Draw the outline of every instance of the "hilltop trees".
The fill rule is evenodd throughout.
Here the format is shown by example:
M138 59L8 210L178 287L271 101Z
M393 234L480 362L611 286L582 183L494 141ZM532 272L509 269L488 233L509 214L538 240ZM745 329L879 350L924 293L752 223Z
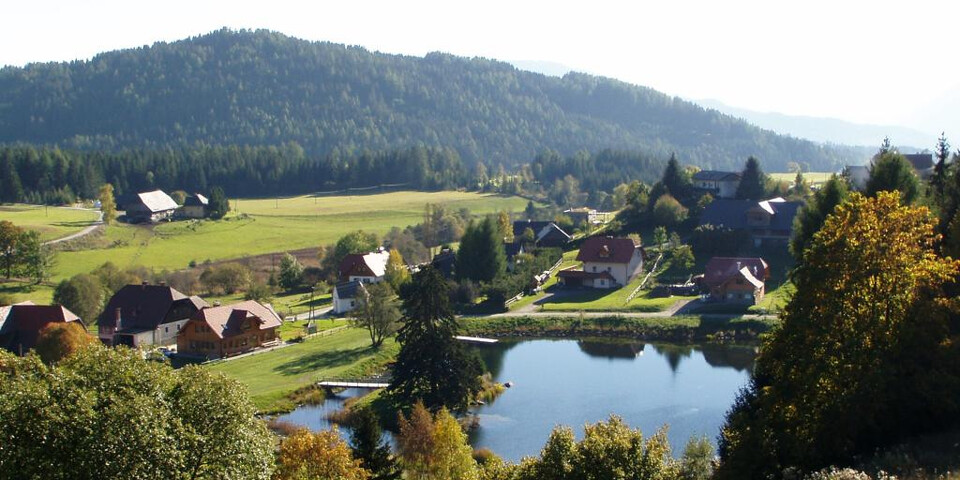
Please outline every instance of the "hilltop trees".
M766 176L762 171L758 160L752 156L749 157L741 174L741 179L735 195L737 199L761 200L765 195Z
M450 306L449 286L443 277L434 267L426 267L414 275L411 282L403 293L403 324L398 333L397 340L401 346L393 371L393 379L388 391L395 396L400 405L409 405L421 400L430 410L445 407L455 410L463 409L481 387L482 364L476 356L469 353L462 344L453 339L459 326Z
M894 151L887 151L876 156L870 168L870 174L865 187L865 193L869 196L875 196L882 191L899 191L901 200L906 204L912 204L919 198L920 192L919 182L911 164L900 154Z
M951 329L948 303L941 288L957 275L960 263L934 255L936 222L925 207L901 206L899 193L881 192L873 199L854 193L847 202L837 206L803 252L802 261L791 277L797 290L783 312L782 325L762 348L751 386L741 394L730 413L722 435L720 478L759 478L778 474L789 465L810 471L895 442L913 434L936 429L956 418L960 405L946 399L955 397L955 385L960 384L960 369L956 362L956 331Z
M145 360L140 352L123 348L112 349L91 344L52 366L46 366L34 355L19 357L0 350L0 445L0 463L5 473L20 478L67 479L86 478L111 479L229 478L268 479L272 468L274 442L240 384L221 375L195 366L174 370L163 364Z

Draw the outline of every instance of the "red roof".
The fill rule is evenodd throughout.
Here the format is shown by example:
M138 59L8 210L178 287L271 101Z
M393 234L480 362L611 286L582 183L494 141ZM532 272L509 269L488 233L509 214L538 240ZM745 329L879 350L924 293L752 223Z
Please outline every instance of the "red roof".
M246 319L256 318L262 330L278 327L283 323L275 311L268 305L264 305L252 300L231 305L205 308L197 313L194 318L207 324L216 335L221 338L227 337L242 333L241 326Z
M51 323L61 323L78 321L82 323L78 316L63 306L57 305L36 305L31 302L25 302L7 307L0 308L0 346L6 347L17 353L22 349L24 353L34 347L39 336L40 331Z
M707 286L714 287L721 285L731 278L736 276L741 275L741 270L745 268L756 280L763 281L770 277L769 266L762 258L750 257L714 257L710 259L705 267L704 282Z
M633 240L626 238L600 237L590 237L584 242L580 248L577 260L583 262L595 262L628 264L631 260L635 251L640 247L634 244Z

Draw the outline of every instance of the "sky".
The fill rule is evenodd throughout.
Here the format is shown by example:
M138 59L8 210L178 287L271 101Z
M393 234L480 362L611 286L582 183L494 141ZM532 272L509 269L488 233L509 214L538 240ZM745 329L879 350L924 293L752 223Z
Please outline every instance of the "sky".
M9 2L4 8L4 28L0 30L0 65L20 66L31 62L88 59L100 52L182 39L222 28L265 28L301 38L364 46L369 50L420 56L433 51L511 61L554 62L578 71L615 78L693 100L711 99L744 109L833 118L876 125L902 125L933 133L954 129L960 136L960 62L955 58L958 33L953 26L960 13L960 2L923 0L897 1L824 0L790 1L762 0L508 1L354 1L346 2L269 0L136 2L132 0L34 0Z

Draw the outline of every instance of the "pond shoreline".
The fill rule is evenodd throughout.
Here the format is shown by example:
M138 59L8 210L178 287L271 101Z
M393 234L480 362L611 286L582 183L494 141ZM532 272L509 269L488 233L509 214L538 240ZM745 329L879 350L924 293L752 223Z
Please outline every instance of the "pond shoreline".
M761 336L779 326L779 320L759 317L751 318L712 315L665 317L629 317L613 315L607 317L578 317L564 316L550 317L514 316L467 318L461 320L461 334L499 338L567 338L574 339L583 337L616 338L689 344L706 342L759 344Z

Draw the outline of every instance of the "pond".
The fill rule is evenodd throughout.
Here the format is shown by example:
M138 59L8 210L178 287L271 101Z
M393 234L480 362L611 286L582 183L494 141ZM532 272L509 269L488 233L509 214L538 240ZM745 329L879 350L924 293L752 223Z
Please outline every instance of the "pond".
M640 428L647 437L664 425L669 425L669 438L675 455L679 455L690 436L706 435L714 444L726 412L733 402L738 390L748 382L755 355L753 347L709 344L683 345L602 339L570 340L539 339L535 340L506 340L494 345L474 347L498 382L512 382L513 386L491 404L472 408L471 413L479 417L479 427L469 435L474 448L488 448L507 460L515 462L524 456L537 455L555 425L570 425L580 439L584 424L605 420L612 414L620 415L632 428ZM317 430L330 427L324 415L339 408L345 399L363 392L351 389L326 400L322 405L301 407L279 419Z

